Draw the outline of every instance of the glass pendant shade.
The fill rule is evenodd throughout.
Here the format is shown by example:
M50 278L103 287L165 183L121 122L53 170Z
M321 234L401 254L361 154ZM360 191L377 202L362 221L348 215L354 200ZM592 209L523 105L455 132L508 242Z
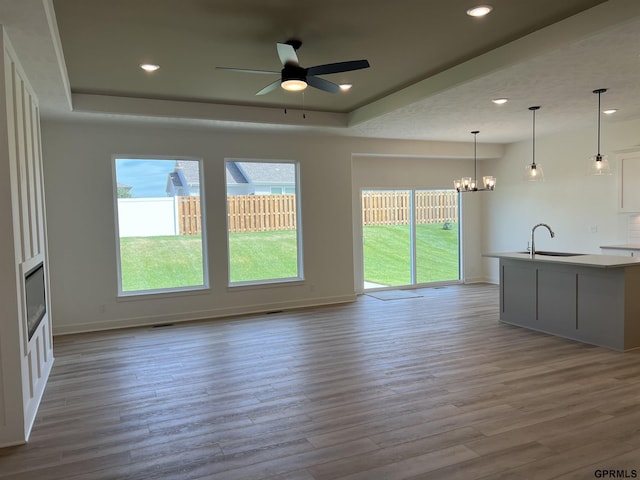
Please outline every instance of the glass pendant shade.
M588 175L595 176L603 176L612 174L610 164L607 155L596 154L590 157L588 168Z
M528 181L535 182L544 181L544 173L543 169L541 165L534 162L526 165L525 170L525 179Z
M544 181L544 172L542 166L535 161L535 115L536 111L540 109L540 106L533 106L528 108L532 113L533 117L532 140L532 162L526 165L525 170L525 180L532 182L540 182Z
M488 190L494 190L496 185L496 178L492 176L484 176L483 179L483 184L485 189Z
M607 155L602 155L600 152L600 145L601 129L600 125L601 117L601 94L606 92L608 89L597 89L592 92L598 95L597 138L597 154L590 157L587 170L587 175L596 176L606 176L612 174L610 164Z

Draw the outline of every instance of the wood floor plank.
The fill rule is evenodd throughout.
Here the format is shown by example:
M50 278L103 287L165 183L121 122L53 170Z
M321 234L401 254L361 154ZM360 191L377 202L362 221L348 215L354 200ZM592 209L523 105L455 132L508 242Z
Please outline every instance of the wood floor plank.
M408 458L379 467L352 474L351 475L336 477L340 480L368 480L372 479L381 480L402 480L416 477L421 478L426 478L426 474L445 467L446 466L459 464L471 458L476 458L477 455L462 445L458 445Z
M640 351L615 352L499 323L498 287L478 284L419 289L421 297L387 302L363 295L355 303L187 323L161 328L139 328L55 337L54 351L56 360L28 445L0 450L0 479L13 480L214 480L463 479L565 479L592 478L596 466L639 469L640 431Z

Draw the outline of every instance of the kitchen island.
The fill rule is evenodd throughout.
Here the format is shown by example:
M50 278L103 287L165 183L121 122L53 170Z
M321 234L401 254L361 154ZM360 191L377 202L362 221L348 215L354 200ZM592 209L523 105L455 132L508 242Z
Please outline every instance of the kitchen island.
M499 258L500 278L500 321L507 323L579 341L620 351L628 350L640 347L640 258L609 255L579 254L552 252L538 252L532 259L527 252L486 253L482 256Z

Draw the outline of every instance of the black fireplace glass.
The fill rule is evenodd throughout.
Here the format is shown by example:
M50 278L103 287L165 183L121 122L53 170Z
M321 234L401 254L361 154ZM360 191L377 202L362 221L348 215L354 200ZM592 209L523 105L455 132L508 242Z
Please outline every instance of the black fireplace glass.
M26 308L27 315L28 337L30 340L46 313L44 268L42 262L40 264L28 272L25 276L25 286Z

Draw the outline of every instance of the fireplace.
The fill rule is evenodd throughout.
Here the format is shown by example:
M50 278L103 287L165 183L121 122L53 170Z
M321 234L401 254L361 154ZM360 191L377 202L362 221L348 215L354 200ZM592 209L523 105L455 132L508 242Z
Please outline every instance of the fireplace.
M25 274L25 290L28 336L30 340L46 313L45 280L43 263L40 264Z

